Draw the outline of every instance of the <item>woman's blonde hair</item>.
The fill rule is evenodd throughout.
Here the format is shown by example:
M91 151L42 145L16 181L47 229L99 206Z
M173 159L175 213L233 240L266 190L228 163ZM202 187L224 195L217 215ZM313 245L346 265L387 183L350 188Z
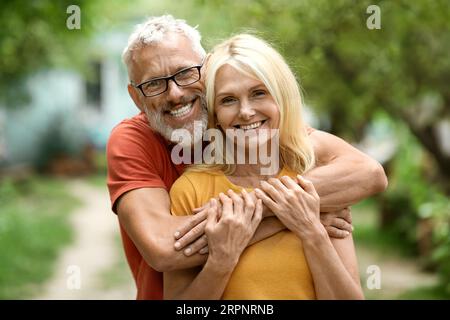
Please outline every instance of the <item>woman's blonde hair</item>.
M222 66L229 65L241 72L263 82L279 108L280 116L279 130L280 166L301 174L314 166L314 154L313 149L308 139L306 128L301 114L302 100L298 83L293 73L281 55L265 41L249 34L239 34L217 45L207 59L205 75L206 95L209 123L208 128L216 128L215 105L215 80L217 73ZM234 165L225 163L223 164L204 164L191 166L188 170L197 171L223 171L226 175L234 172Z

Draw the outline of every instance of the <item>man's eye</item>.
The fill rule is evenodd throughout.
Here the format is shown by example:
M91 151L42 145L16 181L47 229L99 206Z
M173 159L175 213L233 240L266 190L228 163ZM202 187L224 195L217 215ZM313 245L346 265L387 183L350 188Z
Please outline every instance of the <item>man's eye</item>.
M177 72L177 77L182 78L191 76L192 72L192 70L188 69L183 71L182 71L178 73Z
M162 80L154 80L149 82L148 81L145 85L145 88L148 89L157 88L161 86L163 82Z

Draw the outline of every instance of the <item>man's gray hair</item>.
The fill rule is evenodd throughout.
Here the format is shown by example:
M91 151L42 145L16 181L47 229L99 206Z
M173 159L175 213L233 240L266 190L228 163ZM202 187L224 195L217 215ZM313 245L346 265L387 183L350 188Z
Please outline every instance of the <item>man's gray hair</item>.
M133 56L133 52L151 44L158 43L164 40L165 35L170 32L180 33L186 36L191 41L193 50L199 54L202 59L207 55L201 44L201 36L196 26L195 28L187 24L185 20L177 19L170 15L165 15L161 16L153 17L148 18L145 22L137 25L134 31L129 37L127 46L125 48L122 54L123 61L129 70Z

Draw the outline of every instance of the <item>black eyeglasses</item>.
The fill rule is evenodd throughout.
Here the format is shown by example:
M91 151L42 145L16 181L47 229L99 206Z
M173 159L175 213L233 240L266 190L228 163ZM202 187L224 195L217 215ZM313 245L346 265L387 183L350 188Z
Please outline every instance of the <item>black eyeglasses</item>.
M151 79L144 82L138 85L134 85L131 81L131 83L135 88L139 88L142 93L145 97L151 97L156 96L163 93L168 90L168 81L173 80L175 84L181 87L188 86L200 80L201 76L200 70L203 64L200 65L189 67L181 70L171 76Z

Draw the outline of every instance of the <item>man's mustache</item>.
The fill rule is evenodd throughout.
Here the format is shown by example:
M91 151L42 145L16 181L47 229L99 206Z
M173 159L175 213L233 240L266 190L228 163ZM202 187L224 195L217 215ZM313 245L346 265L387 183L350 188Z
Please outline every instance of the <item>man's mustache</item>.
M204 95L196 94L194 94L190 96L183 96L177 104L169 102L162 104L161 109L160 107L161 112L164 112L172 110L174 107L180 104L186 104L196 99L196 98L200 98L202 100L206 98Z

